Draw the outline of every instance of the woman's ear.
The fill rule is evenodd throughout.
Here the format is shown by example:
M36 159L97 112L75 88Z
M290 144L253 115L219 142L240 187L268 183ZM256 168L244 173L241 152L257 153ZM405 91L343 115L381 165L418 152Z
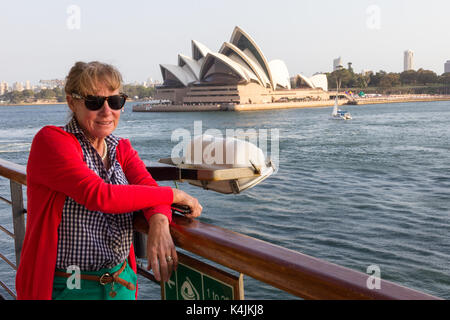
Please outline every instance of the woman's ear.
M66 97L67 103L72 112L74 112L75 111L74 100L72 96L70 95L66 95Z

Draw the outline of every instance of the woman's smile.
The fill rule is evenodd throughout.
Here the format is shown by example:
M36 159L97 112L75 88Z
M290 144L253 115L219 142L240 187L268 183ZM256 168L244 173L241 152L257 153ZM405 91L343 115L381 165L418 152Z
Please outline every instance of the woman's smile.
M112 120L106 121L108 120L99 120L94 122L96 123L96 124L100 126L109 126L113 124L113 121Z

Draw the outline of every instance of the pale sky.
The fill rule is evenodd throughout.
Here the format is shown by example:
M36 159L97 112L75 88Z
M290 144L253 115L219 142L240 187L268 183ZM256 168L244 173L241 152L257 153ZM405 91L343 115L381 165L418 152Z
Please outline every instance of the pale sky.
M177 64L177 55L181 53L191 57L191 39L197 40L217 52L224 41L229 41L233 30L236 25L244 29L258 44L268 60L281 59L286 63L291 76L300 73L310 76L316 72L331 72L333 59L341 56L345 65L351 61L355 71L369 70L395 72L403 72L403 52L408 49L415 51L414 67L432 70L439 74L444 73L444 63L450 59L450 0L344 0L340 1L326 0L166 0L150 1L136 0L24 0L18 1L0 0L0 79L9 82L30 80L35 85L41 79L63 79L75 61L88 61L97 60L113 64L122 72L125 82L144 81L150 78L161 80L159 64Z

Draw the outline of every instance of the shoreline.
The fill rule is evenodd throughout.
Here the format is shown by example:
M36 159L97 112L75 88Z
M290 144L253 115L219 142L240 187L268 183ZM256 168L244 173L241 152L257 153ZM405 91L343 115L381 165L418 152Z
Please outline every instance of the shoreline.
M16 103L18 104L6 103L7 104L0 103L0 107L5 106L5 107L10 106L31 106L48 105L60 105L67 104L67 102L39 102L27 103L23 102L25 103Z
M330 107L334 105L334 100L328 100L324 101L290 102L277 103L255 104L222 104L186 105L156 105L150 106L147 104L138 104L133 106L133 112L193 112L216 111L253 111L270 110L283 109L306 108L311 108ZM450 101L450 96L402 95L392 96L366 98L356 98L357 105L347 104L348 100L344 99L339 100L339 106L352 106L378 104L408 103L419 102Z
M311 101L301 102L293 102L271 103L262 104L220 105L213 104L209 105L162 105L164 106L156 105L151 107L151 110L145 107L146 103L132 100L126 102L139 102L132 107L134 112L184 112L207 111L242 111L265 110L300 108L309 108L328 107L334 105L334 100ZM376 104L389 104L400 103L423 102L446 101L450 101L450 95L445 96L443 95L438 96L424 95L394 95L392 96L375 97L365 98L355 98L357 104L352 106ZM18 103L17 104L7 103L6 104L0 103L0 107L17 106L61 105L65 105L68 102L50 102L46 102ZM340 99L338 105L347 105L348 100Z

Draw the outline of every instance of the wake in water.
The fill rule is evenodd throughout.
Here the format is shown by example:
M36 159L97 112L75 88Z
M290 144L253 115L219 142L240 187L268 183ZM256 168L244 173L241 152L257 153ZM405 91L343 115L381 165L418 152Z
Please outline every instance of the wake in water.
M4 143L0 142L0 153L8 153L25 152L29 152L30 150L31 144L29 143Z

